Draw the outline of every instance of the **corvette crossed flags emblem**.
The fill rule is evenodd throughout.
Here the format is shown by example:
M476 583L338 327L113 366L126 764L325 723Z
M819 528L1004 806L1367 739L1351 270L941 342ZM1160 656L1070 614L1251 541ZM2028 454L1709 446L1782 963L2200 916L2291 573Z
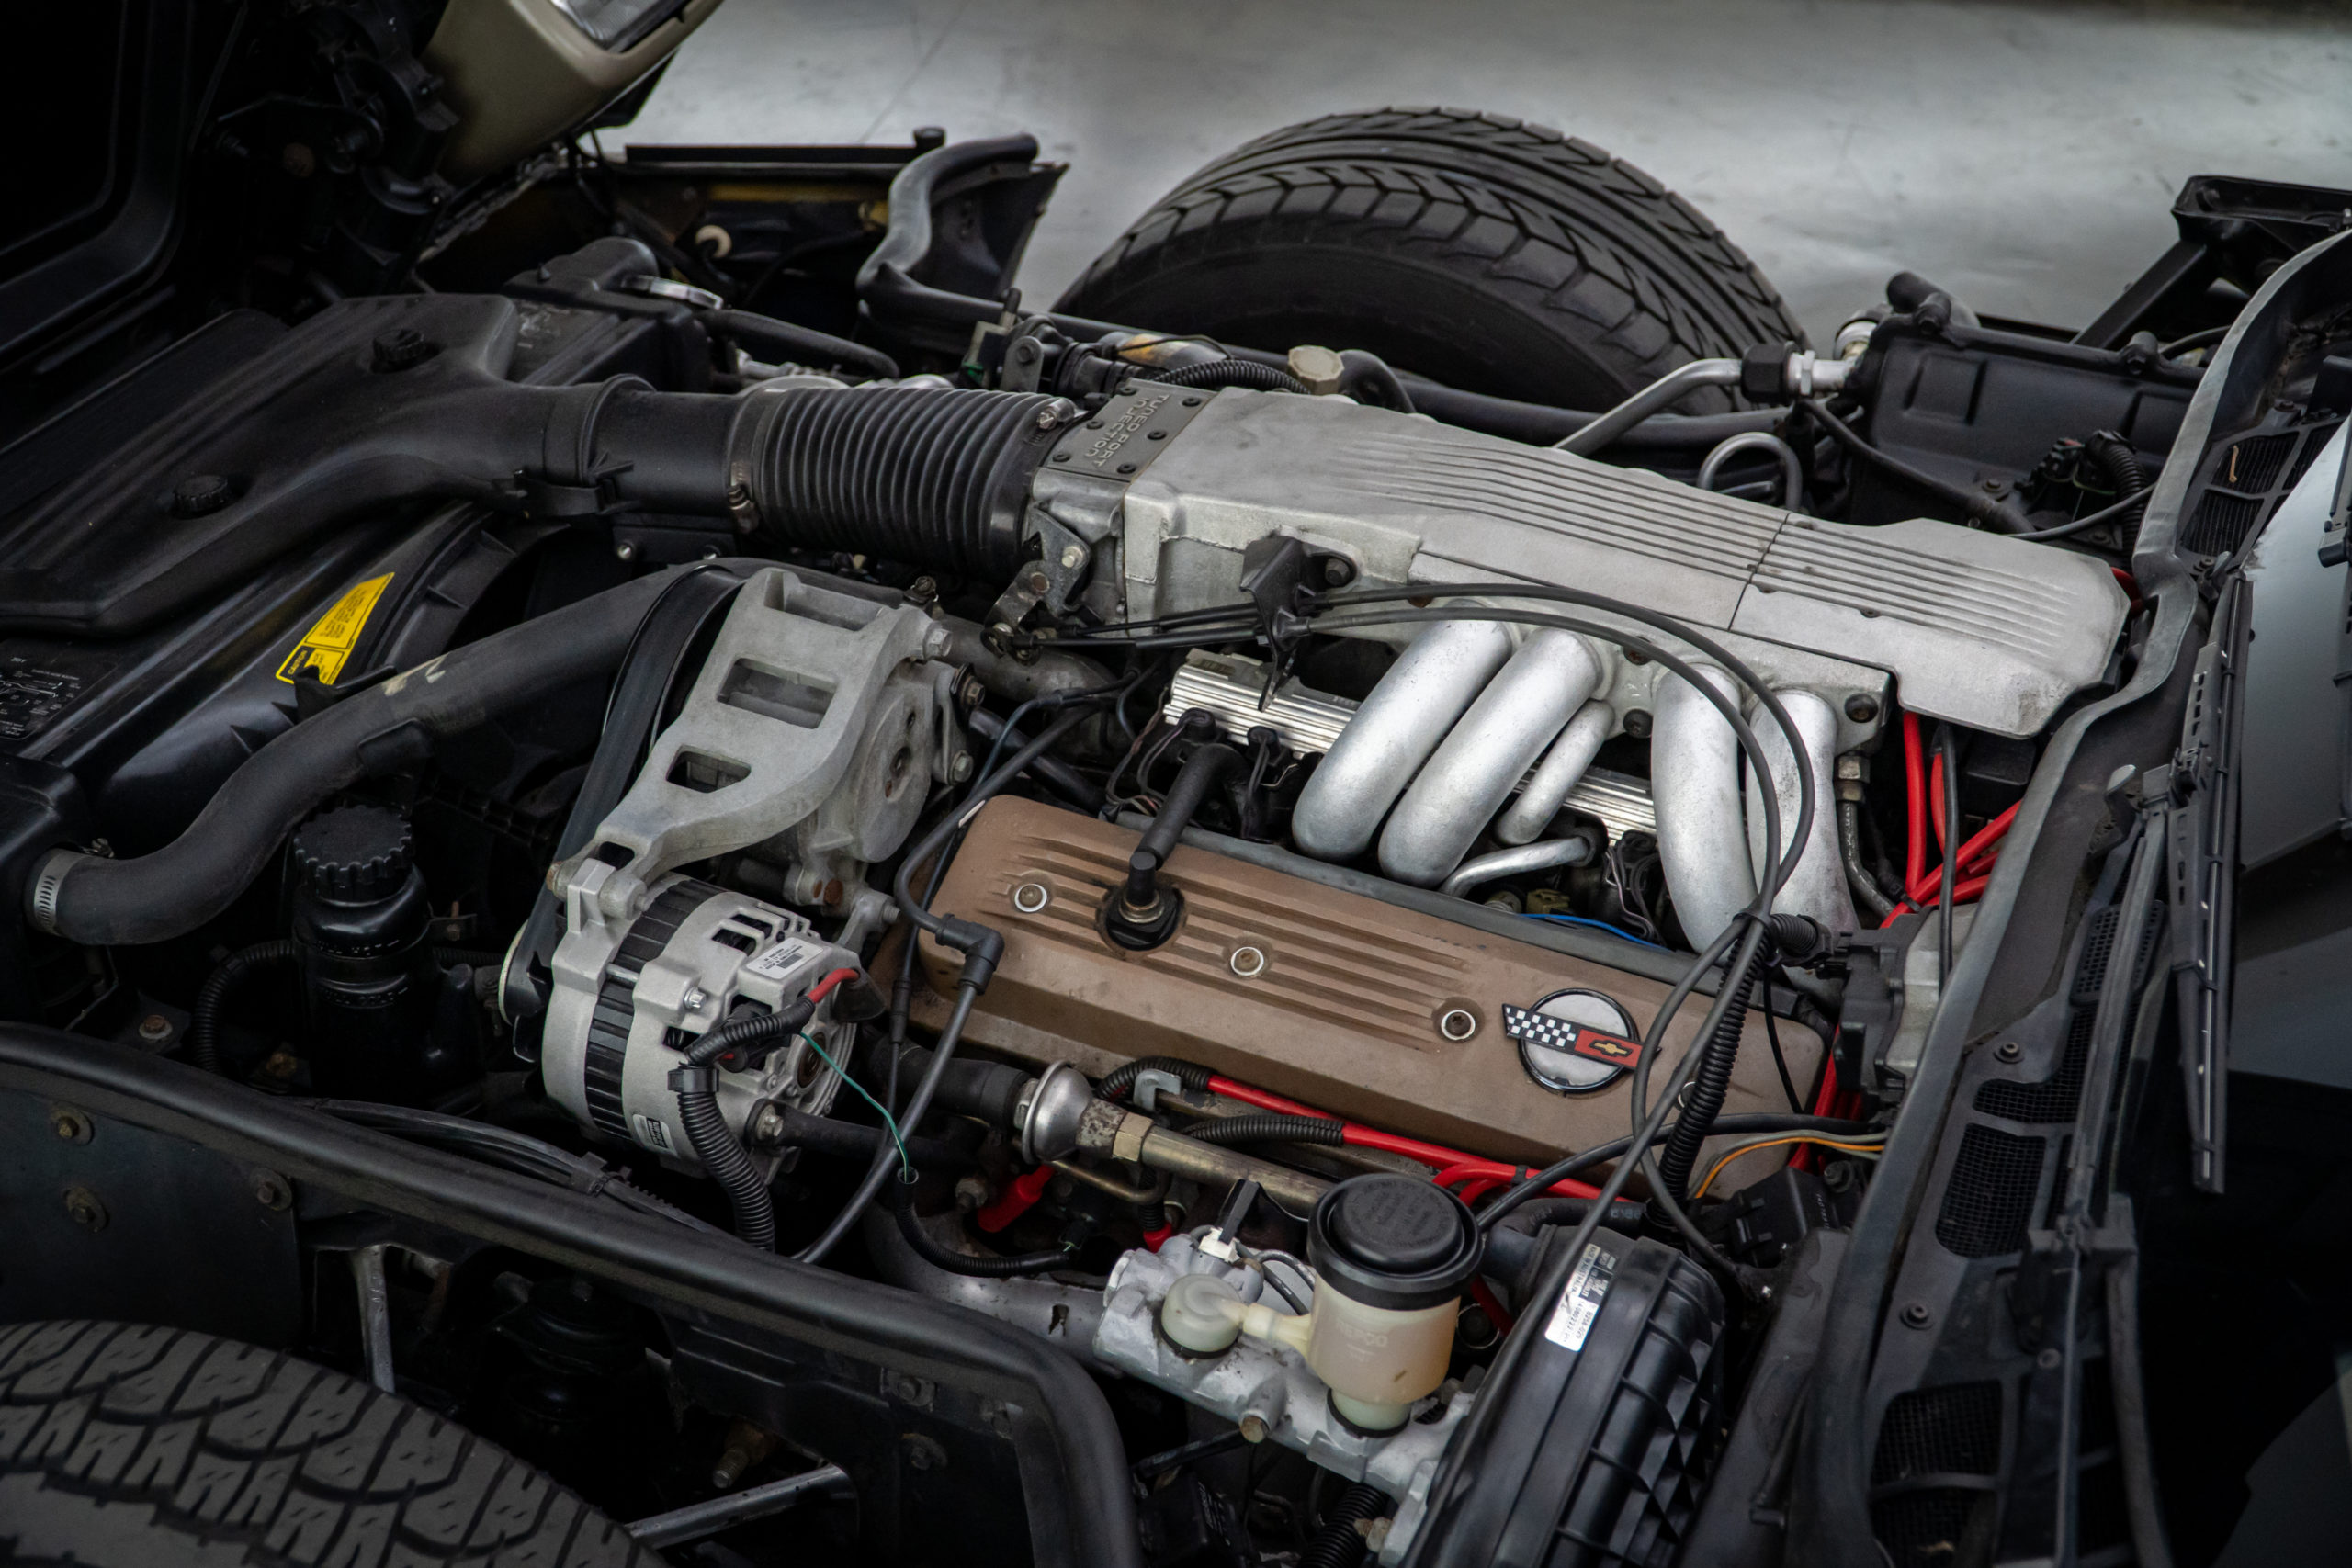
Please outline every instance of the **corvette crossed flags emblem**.
M1619 1067L1631 1067L1638 1062L1642 1049L1640 1043L1587 1026L1506 1003L1501 1010L1505 1033L1521 1043L1562 1051Z

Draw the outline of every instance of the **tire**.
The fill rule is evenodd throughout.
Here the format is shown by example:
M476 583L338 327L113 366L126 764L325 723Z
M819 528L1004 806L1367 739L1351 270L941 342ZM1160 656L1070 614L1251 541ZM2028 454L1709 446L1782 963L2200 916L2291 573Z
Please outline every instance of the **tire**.
M1373 350L1396 367L1464 389L1571 408L1602 410L1691 358L1736 355L1759 342L1804 341L1803 329L1750 260L1692 207L1639 170L1583 141L1503 117L1442 108L1397 108L1323 118L1266 135L1201 170L1143 215L1062 298L1061 312L1278 351L1301 344ZM1680 406L1690 412L1730 408L1727 393L1696 393Z
M0 1562L74 1563L90 1568L241 1568L466 1564L494 1568L660 1568L662 1559L548 1478L495 1447L406 1400L287 1355L192 1332L151 1326L66 1322L0 1327Z

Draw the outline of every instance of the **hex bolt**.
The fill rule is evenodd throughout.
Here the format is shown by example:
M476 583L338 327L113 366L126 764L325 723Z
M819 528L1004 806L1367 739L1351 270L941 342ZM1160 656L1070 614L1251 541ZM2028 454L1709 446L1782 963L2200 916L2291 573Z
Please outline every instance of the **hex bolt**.
M85 1187L75 1186L66 1190L63 1195L63 1205L68 1217L77 1225L94 1234L105 1230L109 1217L104 1205L96 1194Z
M635 558L638 547L632 543L625 540L615 543L614 551L616 558L624 562L628 562Z
M1925 1329L1932 1321L1933 1315L1929 1307L1922 1303L1914 1302L1905 1305L1901 1311L1900 1317L1904 1325L1914 1329Z
M682 995L680 1004L683 1010L689 1012L700 1012L710 1001L709 994L700 986L689 984Z
M274 1172L265 1170L254 1173L250 1189L255 1200L272 1212L282 1212L290 1207L293 1196L284 1179Z
M751 1142L759 1146L771 1147L782 1142L786 1129L786 1121L782 1111L772 1102L763 1101L755 1108L749 1120L746 1129Z
M1859 724L1871 723L1879 717L1880 708L1877 699L1870 694L1858 693L1849 696L1844 705L1844 713L1849 719Z
M927 574L916 578L910 582L905 592L908 601L919 604L928 604L936 601L939 596L939 586L935 579Z
M2005 1063L2014 1063L2019 1060L2022 1055L2022 1046L2017 1041L2004 1041L1996 1046L1994 1054L1997 1059Z
M959 784L968 781L973 773L975 766L971 754L967 752L957 753L948 771L951 782Z

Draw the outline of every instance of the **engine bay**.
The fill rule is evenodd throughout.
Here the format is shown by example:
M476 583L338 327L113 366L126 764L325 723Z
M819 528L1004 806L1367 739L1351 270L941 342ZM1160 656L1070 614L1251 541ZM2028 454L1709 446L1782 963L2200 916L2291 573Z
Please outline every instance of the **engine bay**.
M1780 335L1678 361L1592 414L1442 387L1353 344L1261 344L1021 307L1008 277L1056 171L1016 140L907 149L877 200L839 149L797 175L693 148L535 175L416 243L390 281L287 300L277 275L167 344L91 375L0 451L1 1090L55 1270L0 1269L0 1322L108 1314L297 1350L503 1445L678 1561L1090 1562L1210 1568L1804 1562L1822 1422L1894 1444L1929 1355L1991 1358L2016 1387L2074 1363L2043 1331L2102 1232L2055 1175L2090 1082L2143 1092L2159 1019L2189 1041L2176 1114L2219 1191L2221 951L2149 917L2211 867L2152 847L2210 805L2243 627L2231 573L2270 508L2319 504L2352 391L2316 283L2340 243L2282 265L2325 204L2211 239L2212 266L2096 341L1993 321L1906 273L1820 352ZM1868 1526L1906 1568L1951 1542L1885 1499L1993 1491L1921 1459L1870 1493ZM2226 863L2234 815L2177 840ZM2099 750L2084 737L2134 703L2141 728ZM2286 200L2248 182L2183 211ZM1951 1156L1919 1126L1974 1115ZM763 235L788 198L814 232ZM1994 1562L1987 1511L1958 1559Z

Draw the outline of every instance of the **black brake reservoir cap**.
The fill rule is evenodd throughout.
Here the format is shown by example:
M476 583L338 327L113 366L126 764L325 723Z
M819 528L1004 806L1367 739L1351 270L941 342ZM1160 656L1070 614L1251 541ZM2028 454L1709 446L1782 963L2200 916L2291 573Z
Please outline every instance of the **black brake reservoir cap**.
M1396 1174L1368 1174L1343 1180L1328 1190L1317 1205L1309 1223L1308 1256L1322 1282L1362 1304L1399 1311L1419 1310L1454 1299L1477 1269L1483 1254L1483 1240L1469 1207L1453 1192L1430 1180Z

